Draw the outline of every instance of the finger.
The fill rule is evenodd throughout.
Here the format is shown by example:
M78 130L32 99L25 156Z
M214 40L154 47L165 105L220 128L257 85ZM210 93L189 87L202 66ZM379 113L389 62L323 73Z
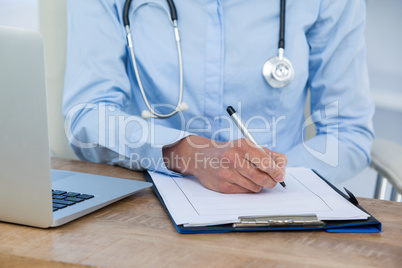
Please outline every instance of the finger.
M254 192L258 192L262 190L262 187L265 187L271 189L275 187L277 182L271 177L266 173L262 171L256 167L252 163L247 161L247 165L238 166L236 171L243 177L233 182Z
M199 176L199 179L202 185L207 188L214 191L224 193L250 193L254 192L248 189L234 183L230 182L234 177L239 176L240 176L235 170L231 170L223 168L219 170L219 173L214 176L208 175L207 177L201 176Z
M262 187L258 185L246 178L242 175L234 168L230 169L220 169L219 176L221 179L218 183L222 184L222 182L227 182L241 187L251 192L258 192L262 190ZM223 187L227 187L228 186L223 183L224 184L219 186ZM248 165L252 165L251 163Z
M288 159L286 155L281 153L270 150L268 148L264 147L263 146L264 151L268 154L270 154L272 159L275 161L278 166L282 168L286 167L287 163L288 163Z
M286 167L288 162L288 159L286 155L278 152L272 151L267 148L263 147L266 153L271 155L271 157L274 161L278 167L282 169L285 176Z
M228 181L222 181L217 189L211 189L222 193L228 194L241 193L252 193L254 192L246 188L240 186L234 183L232 183Z
M244 158L252 163L258 167L262 171L268 174L272 178L276 181L279 182L283 181L284 177L284 169L279 167L271 157L272 151L267 152L267 153L260 149L249 145L250 142L247 142L245 139L245 142L242 142L241 149L244 155Z
M285 168L288 162L288 159L286 155L284 154L278 153L273 154L273 157L272 157L277 165L284 170L285 170Z
M236 169L237 175L238 176L234 176L232 183L236 184L255 193L259 192L263 189L264 185L259 185L257 184L252 180L242 174L238 171Z

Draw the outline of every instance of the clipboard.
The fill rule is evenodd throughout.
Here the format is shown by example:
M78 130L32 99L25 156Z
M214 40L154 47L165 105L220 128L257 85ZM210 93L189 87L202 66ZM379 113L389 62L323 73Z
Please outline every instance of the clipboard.
M325 182L340 195L363 211L370 215L369 219L359 220L330 220L318 221L317 218L314 214L304 215L287 215L271 217L270 216L260 217L242 217L240 223L232 224L226 224L209 226L193 227L186 227L182 225L177 225L173 219L162 198L150 175L147 171L143 172L145 179L153 184L152 188L154 192L167 212L178 232L183 234L206 233L250 232L251 231L291 231L314 230L324 230L331 233L379 233L382 229L382 224L375 218L358 204L357 200L352 193L345 188L345 190L349 196L346 195L326 180L313 170L314 173Z

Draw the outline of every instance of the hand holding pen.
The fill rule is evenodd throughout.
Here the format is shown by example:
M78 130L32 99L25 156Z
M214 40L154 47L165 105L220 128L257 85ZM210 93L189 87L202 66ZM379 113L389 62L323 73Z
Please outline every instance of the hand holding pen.
M259 192L264 188L274 188L278 182L283 182L285 174L285 167L287 163L287 157L283 154L271 151L267 149L262 150L248 139L241 139L224 142L219 142L203 137L194 135L190 135L175 143L170 145L164 146L162 151L166 167L170 170L183 174L195 176L206 188L223 193L242 193Z
M240 130L246 139L250 140L253 144L259 147L262 151L266 152L266 151L262 146L258 144L254 138L248 130L243 123L241 119L237 114L233 107L232 106L228 106L227 109L228 114L229 114L236 125ZM270 155L269 157L273 160L268 164L272 165L276 165L275 161L274 160ZM282 186L283 187L286 189L286 185L284 181L280 181L278 180ZM256 165L257 167L259 166L257 165Z

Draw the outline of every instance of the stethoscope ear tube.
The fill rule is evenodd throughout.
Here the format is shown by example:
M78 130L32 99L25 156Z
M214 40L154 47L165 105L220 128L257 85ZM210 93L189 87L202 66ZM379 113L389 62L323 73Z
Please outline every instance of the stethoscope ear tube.
M142 113L142 117L146 119L151 117L158 118L166 118L170 117L174 115L180 111L184 111L188 109L187 103L182 102L183 92L183 70L182 57L179 32L177 26L177 16L175 7L172 0L167 0L171 11L171 18L173 19L174 31L176 42L178 55L180 79L179 99L176 106L173 111L167 114L162 114L155 111L151 106L145 93L138 70L134 50L133 43L131 39L131 35L129 23L129 16L128 16L131 0L126 0L123 12L123 20L125 27L127 35L127 41L131 57L131 61L137 81L141 94L146 105L148 110L144 110Z
M280 31L278 49L283 48L284 50L285 44L285 20L286 4L286 0L281 0L280 7Z
M126 0L123 11L123 20L124 26L129 26L129 15L128 17L129 9L131 4L131 0Z
M131 1L133 0L126 0L123 11L123 22L124 26L129 26L129 14L128 16L130 5L131 7ZM173 21L177 20L177 12L173 1L171 0L167 0L167 1L170 11L171 16L171 20Z
M167 0L170 10L171 16L172 21L178 20L177 19L177 12L173 1L171 0Z

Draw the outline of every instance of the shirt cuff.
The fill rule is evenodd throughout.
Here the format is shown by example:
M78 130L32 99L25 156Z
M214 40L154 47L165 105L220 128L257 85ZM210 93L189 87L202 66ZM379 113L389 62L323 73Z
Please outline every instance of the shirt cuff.
M316 136L305 142L297 145L287 152L288 162L288 167L297 166L301 166L309 168L313 170L332 183L336 184L351 178L368 165L369 161L363 151L360 150L358 146L353 146L346 141L327 134Z
M143 165L142 167L150 171L154 171L159 172L173 176L181 176L181 174L170 170L166 167L163 157L163 153L162 150L164 146L173 144L191 135L196 135L187 131L183 131L159 125L154 125L155 133L160 133L157 135L153 135L156 137L152 137L149 143L145 145L146 150L143 152L141 162L147 166Z

